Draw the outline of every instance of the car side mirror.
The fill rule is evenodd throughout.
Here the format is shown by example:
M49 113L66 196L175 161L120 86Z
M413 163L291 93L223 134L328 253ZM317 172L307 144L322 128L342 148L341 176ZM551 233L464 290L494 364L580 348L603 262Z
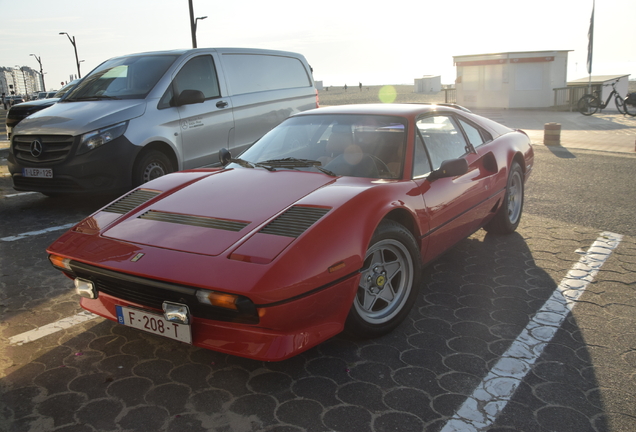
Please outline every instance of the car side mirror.
M224 166L228 165L231 161L232 156L229 150L225 148L221 148L218 154L219 160L222 166Z
M183 90L179 95L176 100L176 106L180 106L192 104L202 103L206 100L202 91L196 90Z
M468 164L466 160L462 158L454 159L442 161L440 168L434 171L429 174L428 179L432 181L432 180L440 178L459 176L468 173Z

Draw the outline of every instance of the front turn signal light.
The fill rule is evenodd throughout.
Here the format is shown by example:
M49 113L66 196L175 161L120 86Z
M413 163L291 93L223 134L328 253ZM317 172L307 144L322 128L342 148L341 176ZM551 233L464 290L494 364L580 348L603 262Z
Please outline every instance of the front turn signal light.
M55 255L49 255L49 259L53 266L59 269L66 270L71 270L70 263L70 259Z
M238 296L230 294L222 293L206 290L198 290L196 294L197 298L200 303L208 304L210 305L227 309L238 310L237 304Z

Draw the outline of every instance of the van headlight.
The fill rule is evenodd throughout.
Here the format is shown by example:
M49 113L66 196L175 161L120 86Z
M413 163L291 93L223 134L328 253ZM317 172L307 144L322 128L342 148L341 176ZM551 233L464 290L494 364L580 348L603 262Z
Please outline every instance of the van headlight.
M79 148L78 149L77 154L83 154L111 141L123 135L126 130L128 122L127 121L109 127L87 133L82 135Z

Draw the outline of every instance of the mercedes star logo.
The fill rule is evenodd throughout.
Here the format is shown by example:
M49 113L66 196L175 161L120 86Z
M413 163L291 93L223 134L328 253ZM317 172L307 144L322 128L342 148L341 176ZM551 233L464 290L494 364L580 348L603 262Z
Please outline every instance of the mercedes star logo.
M42 143L38 140L36 139L31 143L30 150L31 155L35 158L38 158L43 152L43 147Z

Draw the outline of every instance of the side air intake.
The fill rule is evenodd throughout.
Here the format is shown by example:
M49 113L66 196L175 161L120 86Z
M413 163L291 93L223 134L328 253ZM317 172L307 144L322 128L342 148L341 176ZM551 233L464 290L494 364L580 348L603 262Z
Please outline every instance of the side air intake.
M262 233L297 238L322 217L331 210L329 209L312 207L294 206L279 216L258 232Z
M161 193L157 191L138 189L123 197L106 208L102 211L124 214L129 212L147 202Z

